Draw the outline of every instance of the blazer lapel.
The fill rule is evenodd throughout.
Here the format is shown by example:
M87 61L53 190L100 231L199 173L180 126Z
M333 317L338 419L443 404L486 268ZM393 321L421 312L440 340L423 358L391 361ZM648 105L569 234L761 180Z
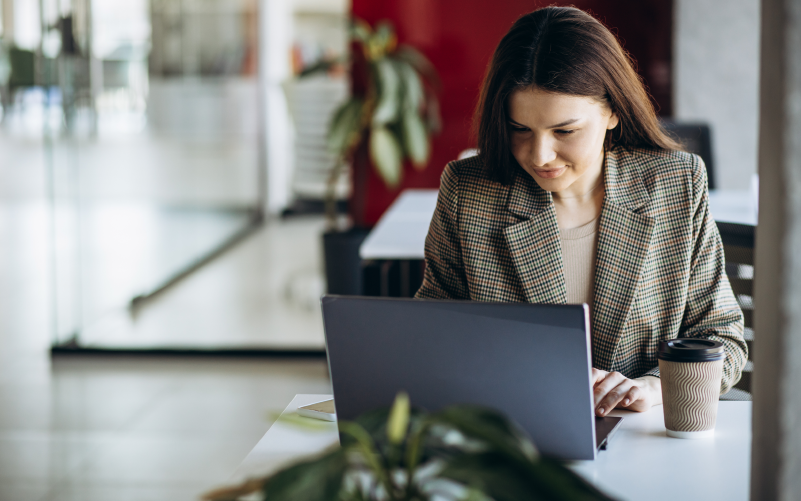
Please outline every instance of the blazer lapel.
M517 273L521 281L527 301L531 303L566 303L566 293L559 234L555 211L550 192L543 191L528 174L520 174L516 178L510 190L508 209L513 214L511 223L504 231L506 241Z
M625 156L619 155L619 149L614 149L607 153L605 176L605 187L606 193L600 221L596 266L595 289L592 326L593 330L593 365L599 369L612 370L613 359L628 317L643 270L654 227L654 219L642 213L650 199L640 176L638 167Z

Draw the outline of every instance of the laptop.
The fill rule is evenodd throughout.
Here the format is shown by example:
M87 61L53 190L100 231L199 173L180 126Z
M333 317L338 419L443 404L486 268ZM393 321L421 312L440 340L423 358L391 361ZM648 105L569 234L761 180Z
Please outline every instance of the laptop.
M591 383L591 365L588 306L584 305L549 305L362 297L327 295L321 298L327 353L337 419L352 420L368 410L391 405L398 391L407 391L413 405L433 412L452 404L473 404L497 409L519 424L544 456L567 460L592 460L618 426L621 418L595 418Z

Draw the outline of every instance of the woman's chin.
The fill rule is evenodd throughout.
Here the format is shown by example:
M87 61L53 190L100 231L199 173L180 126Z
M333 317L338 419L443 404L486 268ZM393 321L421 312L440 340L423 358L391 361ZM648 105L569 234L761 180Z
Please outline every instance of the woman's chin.
M571 184L568 179L564 175L554 178L544 178L536 175L532 175L537 184L545 191L554 192L558 193L566 188Z

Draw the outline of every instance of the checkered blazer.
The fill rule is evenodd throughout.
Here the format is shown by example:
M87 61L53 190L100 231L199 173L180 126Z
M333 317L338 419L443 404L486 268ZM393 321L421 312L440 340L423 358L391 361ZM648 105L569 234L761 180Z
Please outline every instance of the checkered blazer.
M658 374L658 341L680 337L706 338L724 343L726 352L721 392L727 392L739 379L748 354L743 337L743 317L725 273L723 248L717 227L709 212L706 170L700 157L684 152L615 148L607 152L604 181L605 193L599 229L592 322L592 344L593 366L602 370L618 371L630 378ZM418 298L464 299L487 301L545 303L566 303L566 292L557 219L551 194L538 186L531 176L521 170L512 184L506 187L489 179L478 156L449 163L442 174L438 200L425 245L426 267L423 284L417 293Z

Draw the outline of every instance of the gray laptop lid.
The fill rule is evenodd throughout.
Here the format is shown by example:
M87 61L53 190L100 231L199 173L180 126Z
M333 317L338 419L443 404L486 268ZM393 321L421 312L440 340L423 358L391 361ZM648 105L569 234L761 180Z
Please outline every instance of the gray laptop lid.
M498 409L522 426L544 455L562 459L594 459L596 450L593 403L590 385L591 370L588 316L584 306L401 299L325 296L322 301L328 360L338 419L350 420L369 410L390 405L398 391L407 390L413 405L433 411L451 404L475 404Z

